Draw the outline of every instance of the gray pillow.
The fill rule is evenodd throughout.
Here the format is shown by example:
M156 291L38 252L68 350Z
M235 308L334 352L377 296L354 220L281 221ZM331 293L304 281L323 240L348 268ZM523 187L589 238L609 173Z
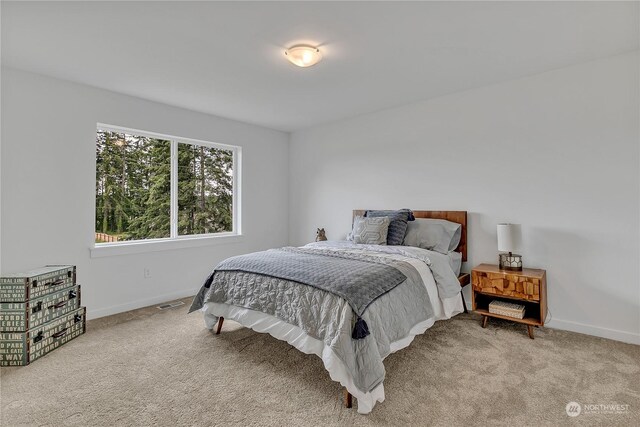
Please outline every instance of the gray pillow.
M366 211L365 215L367 218L376 217L389 217L390 221L387 237L387 245L402 245L404 240L407 228L407 223L410 219L411 213L410 209L403 209L401 210L370 210Z
M389 217L383 217L365 218L358 216L355 217L353 225L353 229L351 235L354 243L361 244L365 244L386 245L387 239L387 235L390 222Z
M461 239L461 225L447 220L417 218L415 221L408 223L407 231L403 244L406 246L418 247L439 252L445 254L456 249Z

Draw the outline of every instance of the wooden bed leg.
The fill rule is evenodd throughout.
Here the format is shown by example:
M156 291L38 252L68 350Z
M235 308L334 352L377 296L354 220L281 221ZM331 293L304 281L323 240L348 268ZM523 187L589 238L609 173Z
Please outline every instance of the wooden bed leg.
M460 293L462 300L463 305L464 313L468 313L467 307L466 304L462 290Z
M346 388L344 388L344 404L346 408L352 408L352 395L348 392Z
M488 316L483 316L482 321L481 319L481 324L482 328L486 328L486 327L488 320Z
M217 332L216 330L216 335L219 335L221 331L222 326L224 321L224 317L220 316L218 321Z

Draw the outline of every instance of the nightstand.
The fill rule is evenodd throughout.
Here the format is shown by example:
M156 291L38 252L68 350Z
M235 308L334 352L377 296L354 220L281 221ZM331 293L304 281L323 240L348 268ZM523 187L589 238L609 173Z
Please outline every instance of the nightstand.
M521 271L510 271L498 269L498 265L480 264L471 271L472 296L472 306L474 311L482 315L482 327L485 328L489 317L504 319L527 325L529 337L533 339L533 326L543 326L546 317L547 309L546 271L539 269L529 269L525 268ZM523 320L489 312L489 303L495 300L501 300L518 304L525 306L525 312Z

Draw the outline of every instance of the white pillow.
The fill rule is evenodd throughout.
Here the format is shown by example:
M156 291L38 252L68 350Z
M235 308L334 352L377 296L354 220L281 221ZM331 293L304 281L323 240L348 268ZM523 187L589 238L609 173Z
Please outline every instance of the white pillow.
M390 222L389 217L366 217L356 216L353 223L353 229L351 235L353 242L357 244L363 244L386 245L388 229Z
M416 218L416 220L409 222L403 245L408 246L418 247L439 252L445 254L456 249L461 239L461 225L447 220L436 219Z

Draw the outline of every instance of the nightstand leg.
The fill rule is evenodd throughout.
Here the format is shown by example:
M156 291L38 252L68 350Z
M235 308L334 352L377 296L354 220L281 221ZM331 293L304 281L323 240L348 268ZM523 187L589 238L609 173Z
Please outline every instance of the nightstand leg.
M488 316L483 316L482 321L481 319L481 324L482 328L486 328L486 327L488 320Z
M534 339L533 326L529 325L527 325L528 334L530 339Z

